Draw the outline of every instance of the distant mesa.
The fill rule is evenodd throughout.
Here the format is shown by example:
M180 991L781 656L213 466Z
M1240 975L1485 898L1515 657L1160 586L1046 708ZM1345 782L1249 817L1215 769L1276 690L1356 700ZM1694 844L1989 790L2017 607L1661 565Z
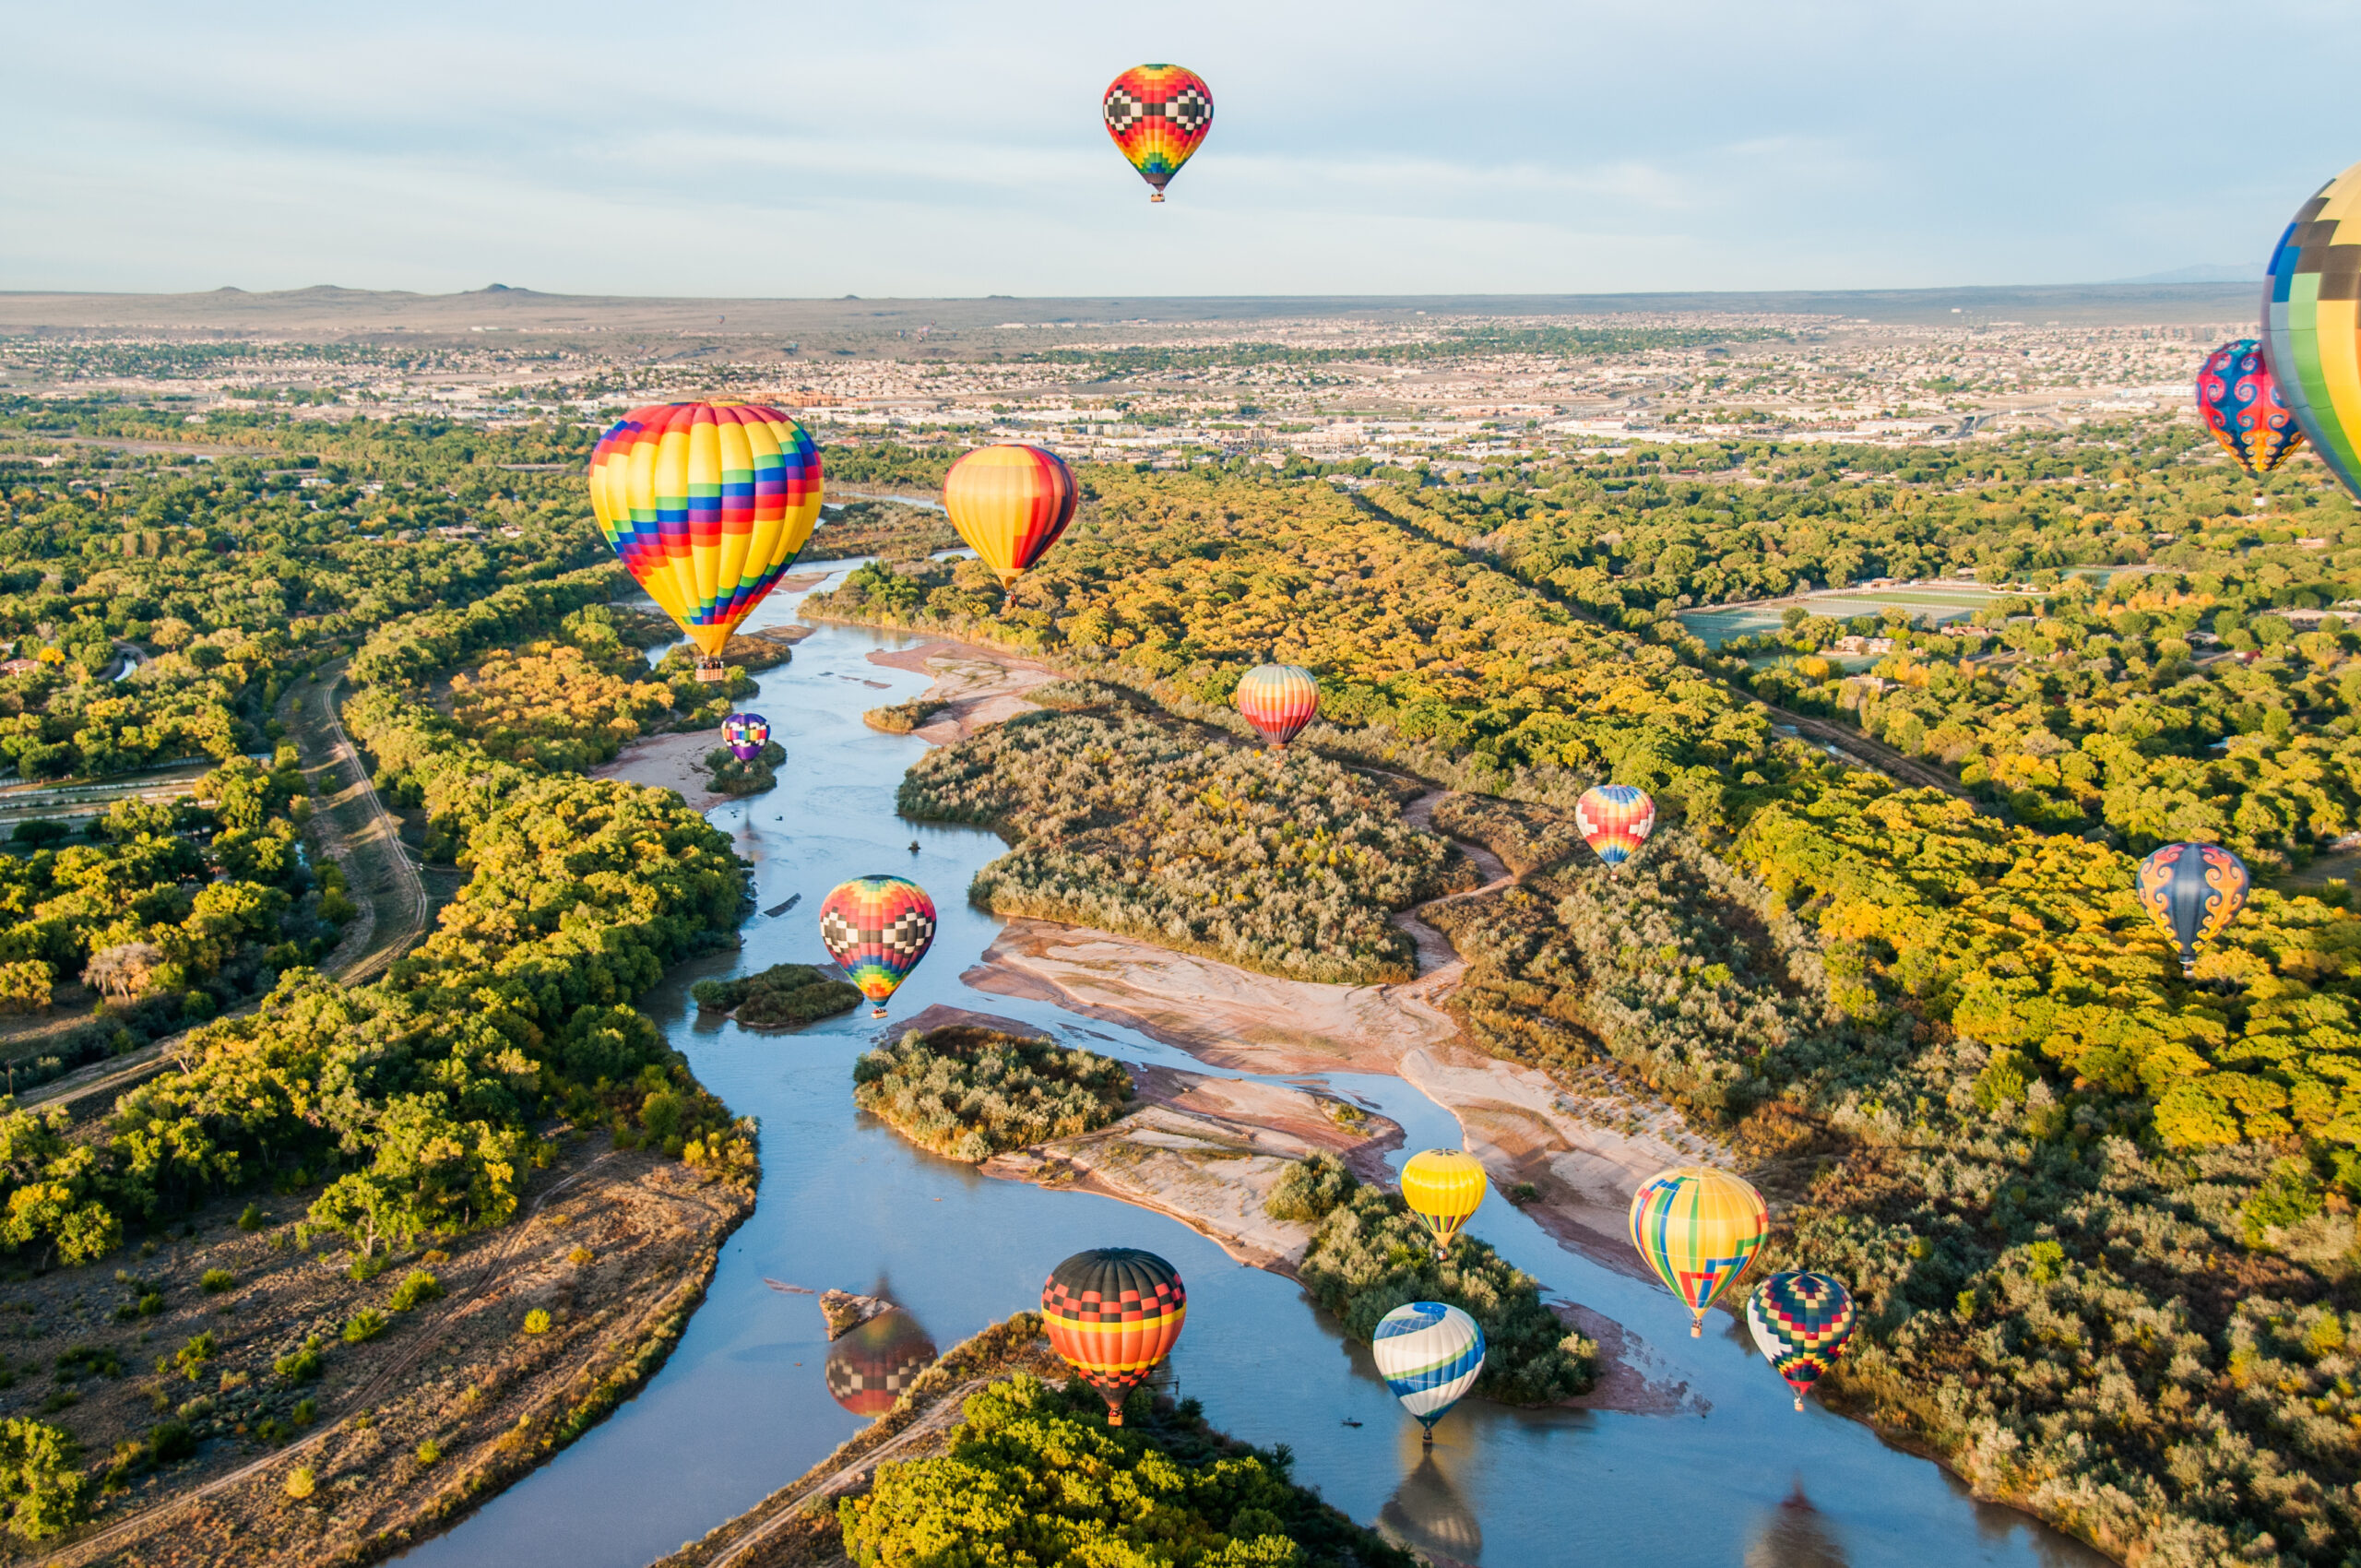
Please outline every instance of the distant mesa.
M2257 267L2209 264L2189 266L2171 270L2116 280L2120 284L2145 285L2193 284L2236 282L2260 283L2262 274Z

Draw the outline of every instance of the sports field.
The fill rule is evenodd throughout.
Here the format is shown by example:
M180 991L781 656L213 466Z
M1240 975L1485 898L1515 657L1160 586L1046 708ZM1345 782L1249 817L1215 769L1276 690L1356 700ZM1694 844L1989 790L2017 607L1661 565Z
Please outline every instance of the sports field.
M1788 608L1799 605L1810 614L1842 620L1862 615L1881 616L1889 611L1900 611L1936 626L1964 619L2008 595L1973 585L1826 591L1800 598L1749 605L1680 612L1677 619L1710 647L1717 647L1728 638L1778 629Z

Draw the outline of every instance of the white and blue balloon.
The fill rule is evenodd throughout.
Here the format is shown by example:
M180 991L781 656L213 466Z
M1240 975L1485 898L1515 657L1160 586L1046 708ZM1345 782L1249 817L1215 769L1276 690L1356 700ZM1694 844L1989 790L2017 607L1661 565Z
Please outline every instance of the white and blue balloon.
M1486 1349L1482 1330L1465 1312L1446 1304L1420 1301L1397 1307L1378 1323L1371 1349L1379 1372L1406 1409L1422 1423L1425 1443L1432 1443L1432 1425L1467 1392L1482 1371Z

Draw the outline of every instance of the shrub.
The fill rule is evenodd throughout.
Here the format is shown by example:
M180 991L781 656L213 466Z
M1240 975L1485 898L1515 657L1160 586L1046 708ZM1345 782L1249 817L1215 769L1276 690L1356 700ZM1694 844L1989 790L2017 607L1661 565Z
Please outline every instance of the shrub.
M204 1366L219 1353L215 1336L208 1330L192 1336L174 1354L172 1364L179 1368L191 1383L197 1380Z
M891 734L908 734L923 725L947 705L943 703L914 698L904 702L870 709L863 714L864 722L873 729Z
M219 1294L232 1289L237 1282L234 1275L227 1269L216 1267L206 1270L199 1279L200 1288L208 1294Z
M181 1420L166 1420L149 1428L145 1441L152 1462L158 1465L169 1464L192 1455L196 1452L196 1441L189 1426Z
M443 1298L446 1291L434 1274L423 1269L412 1271L395 1289L389 1300L390 1308L397 1313L408 1312L423 1303Z
M850 1010L863 1000L860 990L842 980L803 964L779 964L753 976L734 980L697 981L691 992L700 1009L732 1014L739 1024L754 1028L786 1028Z
M552 1315L548 1311L541 1309L532 1309L527 1313L523 1324L523 1332L528 1335L540 1335L547 1332L552 1325Z
M289 1473L283 1484L284 1494L290 1499L299 1501L308 1499L313 1495L316 1486L315 1471L307 1467L298 1467Z
M380 1335L387 1327L388 1321L385 1314L372 1308L361 1308L342 1327L341 1336L345 1342L350 1344L363 1343Z
M420 1443L414 1451L417 1463L422 1467L431 1467L438 1462L443 1455L439 1443L431 1438Z
M578 1267L587 1266L595 1262L595 1255L591 1250L587 1247L577 1245L570 1250L567 1255L567 1262Z
M1298 1222L1318 1222L1358 1190L1359 1183L1335 1154L1323 1150L1290 1165L1279 1179L1264 1204L1264 1210L1272 1218Z
M238 1229L250 1233L264 1229L268 1222L267 1218L256 1205L249 1203L241 1213L236 1222Z
M1093 1052L973 1027L953 1026L925 1033L907 1032L899 1041L874 1049L856 1061L854 1101L923 1147L952 1158L979 1164L999 1151L1094 1131L1115 1120L1131 1097L1129 1075L1121 1063Z
M291 1383L309 1382L320 1376L324 1366L318 1336L311 1336L298 1349L274 1360L273 1371L279 1377Z

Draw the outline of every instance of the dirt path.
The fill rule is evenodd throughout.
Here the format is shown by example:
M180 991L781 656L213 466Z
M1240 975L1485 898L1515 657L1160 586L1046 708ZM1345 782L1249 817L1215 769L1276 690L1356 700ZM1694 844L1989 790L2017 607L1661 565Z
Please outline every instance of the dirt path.
M1453 987L1465 973L1465 965L1446 935L1421 918L1423 912L1445 904L1509 887L1517 879L1496 856L1482 845L1454 838L1450 840L1469 859L1485 880L1477 888L1432 899L1392 916L1392 924L1411 936L1417 947L1418 975L1405 990L1430 1000ZM1403 808L1404 820L1420 830L1434 831L1431 819L1434 808L1450 791L1437 789L1418 797Z

